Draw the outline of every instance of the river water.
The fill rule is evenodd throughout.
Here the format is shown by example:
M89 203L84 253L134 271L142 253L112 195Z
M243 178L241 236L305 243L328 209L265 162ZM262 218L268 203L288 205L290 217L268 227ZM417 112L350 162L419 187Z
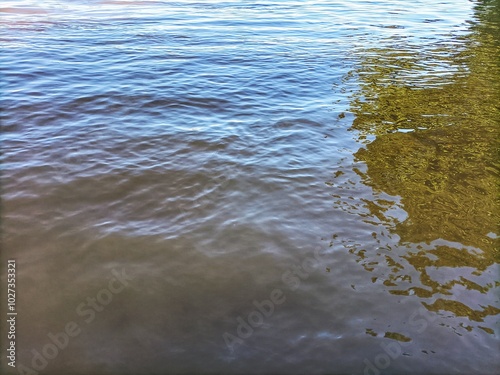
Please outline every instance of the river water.
M255 373L312 374L491 374L499 372L499 168L499 1L432 0L244 1L142 1L88 0L56 1L6 0L0 9L2 85L2 314L6 314L6 259L16 260L16 369L2 356L2 374L80 374ZM1 336L2 354L9 347L6 334Z

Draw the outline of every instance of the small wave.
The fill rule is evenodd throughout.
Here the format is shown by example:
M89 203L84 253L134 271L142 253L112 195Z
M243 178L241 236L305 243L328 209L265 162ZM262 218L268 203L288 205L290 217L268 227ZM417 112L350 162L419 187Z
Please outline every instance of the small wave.
M303 128L301 127L309 128L313 127L314 128L319 128L323 126L321 123L313 121L308 119L302 118L299 118L295 119L283 119L275 123L273 127L280 129Z
M29 8L25 7L11 7L9 8L0 8L0 13L19 14L46 14L50 13L48 12L44 9L40 8L36 8L30 7Z

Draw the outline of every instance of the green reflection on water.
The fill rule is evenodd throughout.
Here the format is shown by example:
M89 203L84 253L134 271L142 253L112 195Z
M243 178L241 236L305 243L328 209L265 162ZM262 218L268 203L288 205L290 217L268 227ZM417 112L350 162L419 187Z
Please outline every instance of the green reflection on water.
M475 10L475 20L470 25L470 33L454 37L449 41L419 47L393 41L362 51L358 68L350 75L357 77L360 88L352 97L350 110L355 116L352 126L366 146L355 153L356 159L366 164L366 173L360 173L363 182L375 191L401 197L401 203L408 216L402 221L396 221L384 214L391 202L364 200L365 208L399 237L399 245L412 249L401 255L390 256L364 250L353 252L368 272L372 272L379 263L392 268L383 283L392 294L417 295L429 311L446 311L476 322L482 322L486 316L500 314L499 308L470 301L457 301L452 289L456 286L490 295L499 283L490 279L482 284L471 280L466 275L480 276L489 266L499 263L499 230L500 216L499 187L500 61L499 25L500 1L477 3ZM449 268L464 268L462 275L452 274L444 281L434 279L429 272L429 268L446 273ZM420 285L404 289L403 285L411 284L408 268L418 271ZM477 326L489 334L494 333L490 327ZM437 293L450 296L450 299L437 298Z
M390 338L398 341L407 342L411 341L411 339L401 334L393 332L386 332L384 337Z

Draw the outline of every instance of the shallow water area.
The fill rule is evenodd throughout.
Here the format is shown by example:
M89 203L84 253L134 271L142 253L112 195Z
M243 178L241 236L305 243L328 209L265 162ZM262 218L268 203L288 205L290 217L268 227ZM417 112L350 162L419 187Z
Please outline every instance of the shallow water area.
M499 1L342 1L104 1L21 1L5 1L0 9L1 65L2 266L10 259L16 259L17 363L41 374L291 373L424 374L432 373L489 374L499 373L499 232L498 94L500 86ZM65 331L70 322L77 326L65 347L50 351L53 335ZM3 372L17 374L2 360Z

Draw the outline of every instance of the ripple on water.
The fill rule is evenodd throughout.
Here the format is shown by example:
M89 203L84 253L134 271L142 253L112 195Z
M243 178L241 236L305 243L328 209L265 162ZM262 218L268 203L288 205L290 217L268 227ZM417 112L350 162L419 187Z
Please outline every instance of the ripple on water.
M368 363L379 364L388 344L402 349L384 370L399 373L493 373L498 367L495 319L498 315L496 183L499 173L495 156L498 122L495 113L498 74L495 15L490 5L461 1L342 1L336 2L262 1L257 3L198 1L46 1L41 5L25 0L6 2L0 10L3 46L2 114L2 231L4 256L14 255L18 262L20 338L19 362L31 364L32 350L43 350L49 332L61 332L62 322L77 321L83 332L46 367L50 373L156 373L160 372L283 373L363 373ZM88 325L75 308L108 285L113 270L124 268L133 281ZM285 299L230 351L222 334L237 334L238 325L256 316L257 305L279 288Z

